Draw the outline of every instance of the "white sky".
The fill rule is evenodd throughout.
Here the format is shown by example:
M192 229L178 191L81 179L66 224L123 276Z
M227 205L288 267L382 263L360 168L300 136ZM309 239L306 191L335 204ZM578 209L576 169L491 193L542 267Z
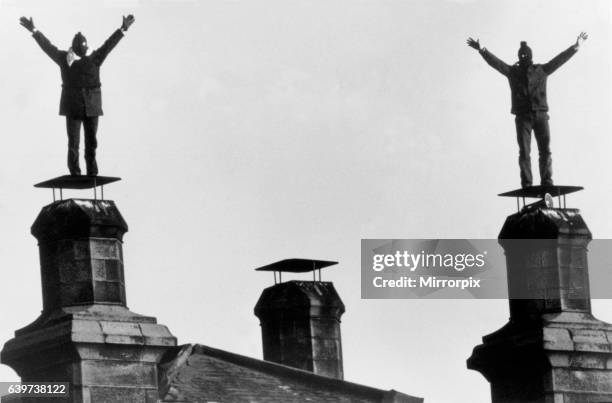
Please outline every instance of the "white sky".
M0 129L6 139L0 150L0 265L5 274L0 286L0 303L3 308L0 342L11 339L13 331L33 321L42 307L37 245L28 230L42 206L51 201L50 192L32 188L31 184L65 173L65 121L57 115L60 89L59 71L18 23L20 15L33 16L36 25L60 48L67 48L75 31L83 31L93 49L120 25L122 14L134 13L137 22L101 68L105 114L99 126L99 173L125 179L106 189L130 225L124 244L128 305L135 312L157 316L183 343L195 342L261 358L260 327L251 310L263 288L273 283L271 277L251 269L286 257L304 257L338 260L342 263L322 275L334 282L347 307L342 326L346 380L426 397L426 403L489 401L488 384L480 374L466 369L465 361L482 336L500 328L509 317L506 301L360 300L360 238L495 238L506 216L515 210L514 200L497 198L495 194L518 187L517 152L508 83L464 43L472 35L508 63L515 61L519 41L528 40L536 62L544 62L566 49L583 29L591 36L579 53L548 80L555 183L585 186L585 191L567 199L579 208L596 238L612 238L612 193L608 157L612 144L610 110L610 11L606 1L267 1L0 1L1 74ZM612 322L612 301L594 302L595 316ZM0 381L16 378L11 369L0 365ZM67 196L90 197L75 191Z

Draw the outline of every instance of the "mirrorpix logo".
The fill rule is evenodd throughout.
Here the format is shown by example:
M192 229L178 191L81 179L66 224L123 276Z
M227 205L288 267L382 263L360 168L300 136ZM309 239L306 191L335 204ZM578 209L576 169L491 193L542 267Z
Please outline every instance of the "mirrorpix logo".
M483 286L482 274L489 269L488 261L488 251L475 245L476 240L472 241L464 239L445 239L441 240L392 240L380 246L371 249L371 258L369 264L368 288L377 294L381 292L388 293L394 296L405 295L407 291L417 297L425 297L435 292L445 290L448 297L457 296L456 292L468 293L473 297L478 297Z

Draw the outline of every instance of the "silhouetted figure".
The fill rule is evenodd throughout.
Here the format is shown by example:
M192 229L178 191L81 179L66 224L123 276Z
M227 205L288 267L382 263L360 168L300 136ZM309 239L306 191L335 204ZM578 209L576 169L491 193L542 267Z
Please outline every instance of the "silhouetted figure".
M521 173L521 187L528 187L532 185L532 178L530 154L531 142L531 133L533 129L538 147L540 176L542 185L553 185L552 176L552 162L550 148L550 137L548 109L546 90L547 77L572 57L579 48L580 44L589 37L583 31L577 38L575 43L546 64L532 64L532 52L525 42L521 42L518 52L519 61L511 66L499 59L485 48L480 46L479 41L468 37L467 44L478 51L487 63L492 67L508 78L511 90L512 106L511 114L516 115L515 120L519 153L519 165Z
M118 43L135 20L132 15L123 16L122 25L105 41L102 46L89 54L86 38L79 32L74 36L71 47L67 51L59 50L39 31L35 28L32 18L21 17L20 24L33 33L33 37L45 53L60 67L62 80L62 89L59 114L66 117L66 125L68 137L68 167L71 175L80 175L79 158L80 126L84 125L85 156L87 175L95 177L98 173L96 158L98 117L103 115L101 93L101 84L99 74L100 67L109 53Z

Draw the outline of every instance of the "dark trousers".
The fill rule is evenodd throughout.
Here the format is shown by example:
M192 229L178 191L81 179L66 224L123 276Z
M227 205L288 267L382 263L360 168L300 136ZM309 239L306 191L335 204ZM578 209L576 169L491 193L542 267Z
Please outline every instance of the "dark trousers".
M518 145L519 145L519 162L521 181L521 187L527 187L532 185L532 179L530 152L531 148L531 133L533 130L537 144L539 155L539 166L541 185L552 185L552 161L550 149L550 142L549 117L547 113L543 111L534 111L534 112L523 114L518 114L515 119Z
M80 133L81 123L84 127L85 156L87 175L98 175L98 170L96 160L96 153L97 143L96 136L98 125L98 116L78 118L66 116L66 124L68 139L68 157L67 155L68 168L71 175L80 175L81 171L79 165L79 155Z

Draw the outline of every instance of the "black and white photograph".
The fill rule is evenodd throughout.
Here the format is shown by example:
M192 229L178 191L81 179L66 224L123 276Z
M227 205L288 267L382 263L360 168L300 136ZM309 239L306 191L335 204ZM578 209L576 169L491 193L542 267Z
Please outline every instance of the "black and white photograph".
M612 2L601 0L0 0L0 132L0 229L0 398L1 402L146 403L332 403L612 403Z

